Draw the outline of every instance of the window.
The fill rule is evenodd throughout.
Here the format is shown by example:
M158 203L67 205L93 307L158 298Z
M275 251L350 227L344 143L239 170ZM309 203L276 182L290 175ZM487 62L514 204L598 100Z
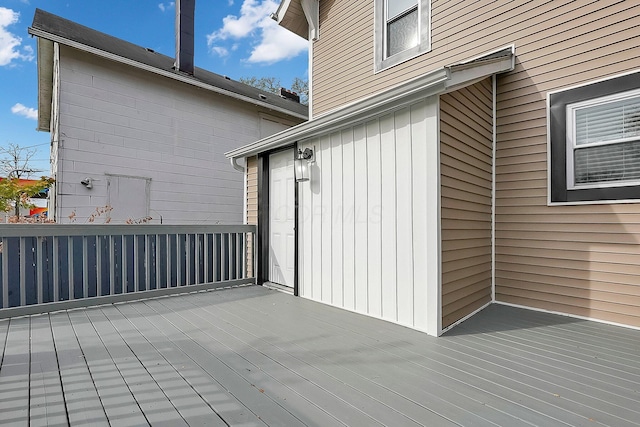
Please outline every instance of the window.
M430 50L430 0L376 0L375 13L376 17L375 40L375 69L379 71L405 61Z
M551 188L551 202L561 202L640 199L640 73L634 73L549 95L549 121Z

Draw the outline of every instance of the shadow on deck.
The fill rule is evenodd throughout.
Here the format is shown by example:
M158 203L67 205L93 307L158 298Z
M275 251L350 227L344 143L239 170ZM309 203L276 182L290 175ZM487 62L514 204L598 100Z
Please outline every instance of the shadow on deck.
M0 321L0 347L3 351L0 372L0 423L42 425L179 425L308 426L521 425L640 425L640 331L497 305L491 306L439 339L416 331L257 286L245 287L151 299Z

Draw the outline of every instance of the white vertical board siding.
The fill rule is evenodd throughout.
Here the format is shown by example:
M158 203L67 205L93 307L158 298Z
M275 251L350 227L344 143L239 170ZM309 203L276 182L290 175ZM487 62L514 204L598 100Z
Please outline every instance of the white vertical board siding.
M355 264L356 260L355 243L355 225L354 204L356 188L355 187L355 158L353 136L353 129L347 129L340 134L342 142L343 154L342 175L343 193L343 216L341 220L343 232L343 307L351 310L355 310Z
M396 111L333 133L302 142L301 147L316 148L311 180L298 185L300 208L300 242L304 252L300 257L299 275L301 296L375 317L388 320L435 334L439 333L439 301L429 302L429 298L439 299L439 253L428 248L438 248L439 224L438 179L432 179L430 171L438 171L438 139L437 98L433 97Z

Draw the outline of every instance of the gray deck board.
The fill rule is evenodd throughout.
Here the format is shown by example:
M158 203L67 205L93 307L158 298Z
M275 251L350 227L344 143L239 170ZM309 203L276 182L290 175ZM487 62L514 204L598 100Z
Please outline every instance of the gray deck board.
M13 425L28 425L29 419L29 401L30 339L30 318L25 318L10 319L0 373L0 424Z
M106 413L99 396L70 320L66 312L50 314L50 320L53 334L56 345L60 375L64 392L64 398L70 426L109 426Z
M210 407L199 404L200 396L189 385L176 368L169 363L162 355L129 321L117 308L111 307L102 307L102 312L109 320L139 360L158 387L164 393L171 404L178 412L187 425L209 425L222 426L226 425ZM165 415L164 421L171 422L170 418ZM152 419L152 424L156 424Z
M492 305L438 339L410 329L257 286L237 288L144 300L0 321L0 425L100 425L325 426L485 426L640 426L640 331L505 306Z
M377 336L382 335L385 339L395 341L397 345L388 347L387 351L401 357L395 362L400 364L402 359L415 363L428 369L435 362L441 362L436 369L466 383L468 387L474 387L496 395L503 399L523 405L531 413L543 414L549 418L548 423L574 425L581 425L587 422L597 426L597 422L580 412L584 407L573 405L571 401L558 402L555 393L532 386L528 379L504 370L499 364L493 363L488 354L483 357L472 356L451 346L445 338L435 339L415 339L417 332L384 322L362 316L343 316L339 310L331 316L323 315L317 316L314 310L304 310L306 301L294 306L295 309L318 320L343 329L349 329L363 336L368 336L374 331Z
M390 340L381 340L369 337L369 330L365 329L364 334L358 333L359 327L343 317L343 311L337 311L329 318L321 316L317 318L322 323L319 327L329 339L328 348L337 347L336 354L340 354L339 363L348 366L354 366L357 371L412 401L427 405L431 410L462 424L469 423L468 416L473 420L470 424L493 423L505 425L517 425L520 408L514 405L506 405L503 399L495 399L485 391L491 388L491 384L484 384L480 394L476 389L469 387L467 373L463 371L449 371L444 363L435 369L417 364L415 355L399 350L410 343L401 341L394 337ZM525 411L524 414L543 425L553 422L551 418ZM384 361L378 370L371 367L372 363L368 358L369 353ZM347 337L336 346L335 340L346 333ZM361 316L356 316L367 323L374 320ZM307 316L315 316L311 310L304 310ZM451 399L443 403L442 395ZM292 313L295 318L303 313ZM474 413L468 409L480 410ZM347 349L352 349L348 353L343 354ZM397 325L389 325L398 330ZM403 331L410 331L403 328L398 328ZM354 317L351 313L346 317ZM425 339L432 340L422 334ZM274 316L266 312L265 315Z
M460 337L459 341L472 347L484 349L489 352L494 351L502 356L511 358L526 366L545 371L568 382L573 382L576 390L591 385L599 391L609 395L609 399L621 399L626 405L640 404L640 397L636 389L640 382L640 378L634 379L634 375L627 371L627 377L622 377L620 370L612 371L592 363L587 363L575 357L568 357L561 352L555 351L546 351L542 346L538 345L534 356L529 341L525 342L516 338L495 334L489 338L479 333L466 337Z
M190 385L215 412L230 425L257 426L267 425L240 400L232 392L235 384L231 384L229 388L221 383L227 375L225 367L213 360L210 354L195 341L181 332L165 319L160 316L145 303L130 305L119 305L119 310L128 316L137 313L133 320L139 330L143 332L171 363L179 369L181 373L188 381Z
M335 379L324 374L311 365L306 363L275 347L262 345L258 337L249 335L232 323L223 321L213 322L217 314L187 304L197 302L196 298L180 299L181 307L187 308L187 313L197 321L208 325L207 329L216 330L215 337L219 343L234 351L261 371L269 375L270 379L280 378L280 381L263 383L266 391L269 383L278 387L289 401L292 397L304 396L307 400L301 410L297 410L293 415L307 423L316 423L320 425L332 424L339 422L345 425L376 425L397 422L398 414L393 415L393 408L379 405L372 405L373 401L367 396L363 395L356 390ZM417 425L409 419L405 419L406 425ZM331 408L331 417L326 410L319 411L320 408ZM290 388L297 396L286 390L286 387ZM243 335L247 341L242 340Z
M48 315L32 316L31 323L31 348L30 385L30 426L56 426L67 425L68 421L63 396L56 350L53 339L51 326Z
M404 425L414 425L426 422L441 425L454 424L419 404L391 391L388 386L384 387L360 373L355 372L345 367L354 364L369 365L365 354L356 355L357 361L350 360L331 351L331 346L337 342L329 343L322 339L327 331L318 331L307 328L303 332L296 323L286 322L278 325L265 316L252 317L253 322L234 313L257 309L254 307L239 307L239 311L231 307L214 311L205 306L208 318L219 318L222 324L234 326L233 333L235 337L243 337L261 353L270 355L273 359L293 369L300 365L310 367L316 371L313 379L332 392L341 391L341 397L355 406L363 409L383 423L391 423L390 416L395 423L400 422ZM389 367L383 365L379 371L375 370L373 376L377 377ZM341 383L348 377L348 383Z
M118 333L112 324L105 316L100 307L95 309L86 310L88 317L106 348L111 358L134 398L150 424L155 425L180 426L187 425L182 417L172 404L158 384L145 368L138 355L134 353Z
M147 425L148 421L131 392L104 344L95 330L86 313L88 310L69 311L69 317L73 326L93 381L97 390L100 400L110 423L127 426Z
M158 312L162 312L164 317L183 333L197 340L198 346L207 353L207 358L210 365L207 368L220 382L226 388L240 400L253 412L259 415L261 420L270 425L304 425L302 421L297 418L281 404L281 396L269 390L278 390L277 385L273 382L263 373L256 369L254 365L248 363L234 352L219 345L200 326L185 319L178 313L171 310L167 310L160 300L153 300L146 303ZM262 382L252 379L252 371ZM269 389L269 385L273 385L273 389Z

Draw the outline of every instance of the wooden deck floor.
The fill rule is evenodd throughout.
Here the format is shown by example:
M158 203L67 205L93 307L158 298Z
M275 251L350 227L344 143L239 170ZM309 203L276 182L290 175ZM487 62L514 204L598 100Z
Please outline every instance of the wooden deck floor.
M392 426L503 425L640 426L640 332L627 329L497 305L492 306L438 340L412 330L256 286L249 286L0 321L0 423L4 425L96 425L335 426Z

